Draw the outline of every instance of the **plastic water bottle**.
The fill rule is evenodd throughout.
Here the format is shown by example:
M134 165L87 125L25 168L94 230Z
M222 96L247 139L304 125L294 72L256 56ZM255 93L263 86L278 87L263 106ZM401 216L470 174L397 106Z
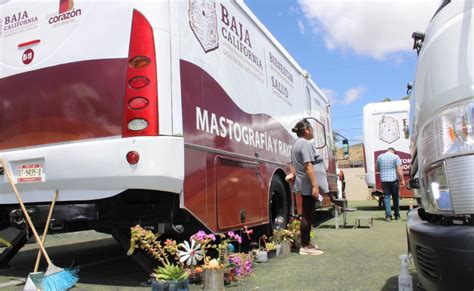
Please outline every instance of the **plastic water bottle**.
M401 265L400 274L398 277L398 290L401 291L412 291L413 289L413 282L412 277L409 273L408 268L410 263L409 259L409 255L404 254L399 257L401 261Z

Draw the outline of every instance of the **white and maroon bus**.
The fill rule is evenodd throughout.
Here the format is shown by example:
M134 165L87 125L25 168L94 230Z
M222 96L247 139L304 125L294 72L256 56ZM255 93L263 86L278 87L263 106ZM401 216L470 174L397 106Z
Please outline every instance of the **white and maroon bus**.
M312 117L321 123L315 139L324 158L330 190L336 193L335 152L328 100L304 71L261 23L242 1L211 0L167 1L132 1L128 2L65 0L29 2L11 0L0 3L0 158L4 159L36 224L43 225L54 190L60 190L52 227L58 232L91 229L111 233L126 244L130 226L139 223L164 233L177 232L191 233L199 229L218 232L265 225L284 224L298 208L285 178L295 136L290 132L294 122L305 117ZM0 223L2 227L24 228L21 212L4 173L0 177Z

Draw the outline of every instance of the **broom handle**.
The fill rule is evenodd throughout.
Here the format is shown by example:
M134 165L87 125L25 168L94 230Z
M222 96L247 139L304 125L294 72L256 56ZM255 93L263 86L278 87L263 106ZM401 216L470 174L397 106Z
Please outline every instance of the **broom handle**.
M57 189L54 193L53 199L51 204L47 219L41 240L41 241L44 247L46 237L48 232L49 226L51 220L55 205L58 195L58 191ZM39 265L41 260L41 256L42 256L41 252L39 249L37 256L36 262L35 264L34 271L32 272L37 272L39 268Z
M52 265L52 263L41 241L37 232L25 207L22 199L18 192L18 191L14 183L13 184L13 179L9 170L2 159L0 159L0 163L2 164L4 171L6 174L10 184L14 192L23 212L28 224L32 231L38 245L45 258L47 261L48 265Z

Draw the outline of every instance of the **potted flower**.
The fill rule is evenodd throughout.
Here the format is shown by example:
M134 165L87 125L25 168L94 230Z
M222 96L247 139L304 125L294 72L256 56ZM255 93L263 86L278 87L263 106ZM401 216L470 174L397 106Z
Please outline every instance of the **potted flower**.
M227 259L230 252L230 248L231 242L235 241L240 244L242 242L242 238L233 232L229 232L227 234L219 234L219 242L217 242L216 236L212 234L207 234L203 231L200 231L190 237L191 245L194 245L194 256L198 259L203 259L204 279L204 290L224 290L224 275L228 267ZM184 261L189 258L180 255L180 261ZM198 250L200 251L196 257L196 255ZM191 257L191 253L189 253L189 257ZM214 253L214 258L212 253Z
M145 229L138 225L131 228L131 232L130 247L127 253L129 256L133 254L136 248L140 248L145 252L158 261L162 265L155 269L153 274L151 274L152 288L153 291L170 290L168 291L179 290L189 290L188 278L188 274L182 262L175 262L178 249L176 241L172 240L166 240L164 246L158 238L160 235Z
M286 229L275 229L273 233L273 239L277 244L277 255L286 255L290 254L291 250L291 245L293 242L293 234L290 230Z
M272 241L265 243L265 248L268 254L268 259L274 258L276 257L277 245L275 242L270 242Z
M292 244L292 248L297 249L299 249L301 246L301 241L300 226L301 222L298 218L294 217L294 218L290 220L290 221L287 225L287 230L291 233L290 237L291 237Z
M267 262L268 258L268 253L266 248L265 247L266 239L267 239L266 235L262 235L259 239L258 244L258 250L257 248L254 252L255 254L255 258L257 262L263 263ZM263 241L263 245L262 243Z
M235 270L235 276L239 279L249 275L253 270L253 258L251 254L245 253L233 253L228 256L228 262L230 267L234 270Z

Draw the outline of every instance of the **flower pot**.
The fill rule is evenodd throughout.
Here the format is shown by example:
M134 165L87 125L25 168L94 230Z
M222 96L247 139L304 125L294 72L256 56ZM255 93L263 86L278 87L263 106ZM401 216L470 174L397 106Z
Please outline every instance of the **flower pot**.
M189 284L188 279L183 280L179 281L163 281L152 278L151 283L152 291L188 291L189 289Z
M261 262L262 263L267 262L268 258L268 254L267 251L263 250L257 250L255 254L256 254L256 260L257 262Z
M268 259L272 259L276 257L276 249L271 249L273 250L267 250L268 256L267 254L268 258Z
M278 244L277 245L276 252L276 256L280 256L281 254L282 244L280 243Z
M291 252L291 247L289 242L288 241L284 241L279 245L281 246L280 255L282 256L286 256L290 254Z
M204 290L208 290L219 291L224 290L224 277L225 269L221 268L217 269L206 269L204 272Z

